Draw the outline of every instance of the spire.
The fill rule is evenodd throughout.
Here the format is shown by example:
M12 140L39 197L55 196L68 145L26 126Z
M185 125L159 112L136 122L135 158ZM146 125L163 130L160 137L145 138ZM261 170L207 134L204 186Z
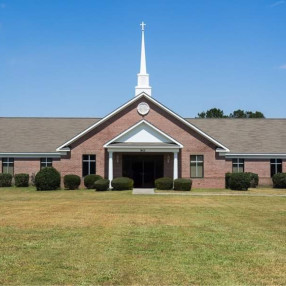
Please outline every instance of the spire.
M145 42L144 33L146 24L143 21L140 25L141 27L142 35L141 50L141 54L140 71L137 75L138 80L137 81L137 85L135 88L135 97L143 92L144 92L150 96L151 96L151 88L149 85L149 74L147 74L146 63L145 46Z

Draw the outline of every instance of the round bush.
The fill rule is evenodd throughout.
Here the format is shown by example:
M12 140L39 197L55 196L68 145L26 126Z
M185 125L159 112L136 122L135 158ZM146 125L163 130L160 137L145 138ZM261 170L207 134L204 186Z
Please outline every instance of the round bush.
M107 179L99 179L101 180L97 180L94 185L97 192L98 191L107 191L109 188L109 182L111 182Z
M227 172L229 173L225 173L225 188L228 189L230 188L229 185L230 178L232 173Z
M15 186L18 187L28 187L29 185L29 174L21 173L20 174L16 174L15 177Z
M1 173L0 176L0 187L11 187L12 183L12 175L8 173Z
M79 188L81 182L81 178L78 176L73 174L69 174L64 176L64 185L65 189L72 190L78 189L78 186Z
M273 187L276 188L286 188L286 173L278 173L274 175L273 175L272 179L273 183Z
M192 184L192 180L183 178L179 178L174 180L174 190L189 191L191 190Z
M60 180L61 182L60 174L55 168L51 167L46 167L42 169L36 174L35 181L35 185L38 191L47 190L55 190L59 188L60 186Z
M247 191L250 186L250 176L246 173L232 173L230 177L229 184L231 190L243 190Z
M161 190L169 190L173 189L173 179L168 177L161 177L163 178L159 178L155 180L155 185L156 189Z
M87 189L93 189L95 188L94 183L98 180L102 179L103 178L99 175L91 174L92 175L88 175L84 177L84 184Z
M119 177L114 179L113 179L111 183L113 190L132 190L133 188L134 182L131 178L125 177Z
M259 178L258 174L249 172L246 172L246 174L248 174L250 178L250 186L251 188L255 188L257 187L259 182Z

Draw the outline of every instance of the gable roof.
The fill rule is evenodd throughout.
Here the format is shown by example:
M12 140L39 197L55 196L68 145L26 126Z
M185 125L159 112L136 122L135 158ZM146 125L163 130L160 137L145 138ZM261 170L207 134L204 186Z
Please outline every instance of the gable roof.
M182 122L195 131L223 150L227 152L230 150L225 146L192 124L159 102L153 98L142 92L141 94L135 97L127 102L123 105L118 108L88 128L82 131L81 133L67 141L56 149L57 151L61 151L61 150L80 138L98 126L116 114L133 103L134 102L144 97L177 119Z
M132 143L132 144L136 143L140 144L144 143L146 146L146 143L156 146L155 142L156 144L161 143L161 145L165 145L169 146L170 143L174 144L181 148L183 147L183 145L147 121L143 119L114 138L105 144L104 147L108 147L114 143L119 147L119 143ZM150 141L140 140L138 134L142 132L143 131L144 131L144 135L149 137ZM151 142L149 142L153 139L155 139L155 141Z

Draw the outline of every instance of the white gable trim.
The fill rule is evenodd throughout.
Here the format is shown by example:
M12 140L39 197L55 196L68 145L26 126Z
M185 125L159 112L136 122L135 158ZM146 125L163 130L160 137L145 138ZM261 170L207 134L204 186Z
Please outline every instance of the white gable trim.
M132 103L145 96L149 100L153 103L161 108L192 129L207 139L211 142L225 150L227 152L231 151L226 147L219 142L186 120L166 107L143 92L141 94L135 97L126 103L103 118L79 134L63 144L56 149L56 151L61 151L61 149L67 146L75 141L96 127L110 118L114 115L122 110L126 107L132 104Z
M145 124L153 129L177 145L178 145L180 149L181 147L182 149L183 145L165 133L157 128L153 125L147 121L143 119L128 129L121 133L117 136L111 140L107 142L104 146L106 148L111 146L108 146L129 132L134 129L138 126L142 124ZM144 145L144 143L141 144Z

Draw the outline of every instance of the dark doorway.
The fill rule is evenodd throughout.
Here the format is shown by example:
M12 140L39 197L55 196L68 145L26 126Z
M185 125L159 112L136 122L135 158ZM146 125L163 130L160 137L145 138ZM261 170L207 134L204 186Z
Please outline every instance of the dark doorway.
M139 188L139 187L143 188L154 187L154 181L158 178L163 177L164 171L164 160L163 155L123 155L123 176L129 177L134 180L134 187Z

